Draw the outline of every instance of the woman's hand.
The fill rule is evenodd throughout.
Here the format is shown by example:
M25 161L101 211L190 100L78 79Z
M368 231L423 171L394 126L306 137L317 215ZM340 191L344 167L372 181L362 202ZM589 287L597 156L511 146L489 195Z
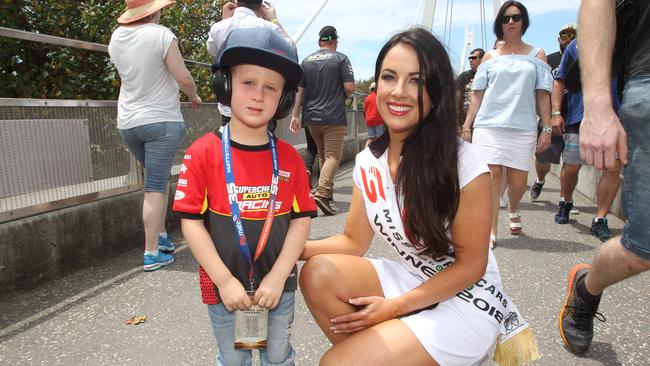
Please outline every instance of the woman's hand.
M199 109L202 103L202 100L198 94L191 100L192 106L195 109Z
M298 118L296 117L292 117L290 123L290 131L294 134L298 134L298 133L300 129L300 122Z
M331 321L332 325L330 329L335 333L340 334L344 334L355 333L373 326L388 320L397 318L398 314L398 303L394 300L388 300L383 297L376 296L349 299L349 303L355 306L364 308L359 311L335 317Z
M461 136L463 139L464 140L470 143L472 142L472 133L471 129L467 129L463 128L463 129L461 132Z
M221 299L221 302L225 305L226 310L230 312L237 309L242 310L248 309L252 304L251 300L243 286L239 280L233 276L229 276L231 277L224 281L221 285L217 285Z
M256 291L254 296L253 303L263 308L272 309L278 306L285 284L286 279L275 275L272 270L263 278L259 287Z
M551 143L551 133L549 132L542 132L539 137L538 140L536 148L536 153L539 153L549 148Z

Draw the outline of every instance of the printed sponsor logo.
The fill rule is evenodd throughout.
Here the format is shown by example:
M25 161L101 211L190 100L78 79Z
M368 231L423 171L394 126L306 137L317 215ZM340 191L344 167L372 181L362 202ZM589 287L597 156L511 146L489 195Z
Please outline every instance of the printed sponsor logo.
M376 203L378 198L378 192L384 201L386 200L383 184L383 180L379 171L376 167L372 166L368 170L368 176L366 173L366 169L361 168L361 174L364 186L364 191L369 200L373 203Z
M191 160L192 156L187 154L185 155L184 156L184 160Z
M174 200L180 200L184 199L186 195L183 191L177 190L175 194Z
M521 324L518 318L518 315L514 312L510 312L506 317L504 321L505 328L506 330L506 334L509 334L516 329L520 327Z
M185 174L187 170L187 168L185 164L181 164L180 171L183 174Z
M269 199L270 197L270 193L268 192L263 192L259 193L249 193L243 194L242 199L242 201L251 200Z
M290 177L291 173L290 172L282 171L284 170L279 170L279 180L282 181L286 182L290 182Z
M177 187L187 187L188 181L187 179L179 179L177 185Z
M263 211L267 210L269 206L269 199L263 199L261 200L255 200L245 201L239 202L239 207L242 212L246 212ZM275 201L275 210L279 210L282 205L282 201Z

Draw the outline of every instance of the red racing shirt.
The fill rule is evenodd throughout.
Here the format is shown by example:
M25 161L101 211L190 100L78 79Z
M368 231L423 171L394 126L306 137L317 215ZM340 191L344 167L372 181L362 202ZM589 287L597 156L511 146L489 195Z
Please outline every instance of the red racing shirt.
M221 259L233 275L241 281L245 288L249 287L248 275L249 265L240 251L239 240L234 228L227 193L222 153L221 133L215 131L197 139L187 150L182 164L174 200L173 210L180 218L206 220L215 247ZM292 145L277 139L279 166L279 179L274 218L267 244L261 256L254 264L254 277L256 286L271 269L282 248L291 219L317 216L317 209L309 188L307 173L302 159ZM233 168L237 190L237 198L250 252L253 258L268 210L272 172L272 160L269 144L258 146L244 145L231 141ZM214 304L219 302L218 290L204 270L199 266L200 281L203 303ZM286 282L284 291L295 291L297 287L297 268L295 267Z

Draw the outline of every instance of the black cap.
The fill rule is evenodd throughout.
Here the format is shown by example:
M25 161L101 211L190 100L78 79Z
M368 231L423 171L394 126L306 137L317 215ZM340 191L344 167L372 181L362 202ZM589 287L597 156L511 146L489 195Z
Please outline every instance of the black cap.
M236 29L230 32L219 56L218 67L227 67L242 64L251 64L271 69L278 72L284 77L288 84L297 89L303 75L303 71L298 61L298 56L296 51L288 41L276 31L266 27L251 27Z
M237 0L237 3L244 3L252 5L261 5L263 2L263 0Z
M320 30L319 35L319 41L325 42L332 41L338 38L337 30L332 26L325 26Z

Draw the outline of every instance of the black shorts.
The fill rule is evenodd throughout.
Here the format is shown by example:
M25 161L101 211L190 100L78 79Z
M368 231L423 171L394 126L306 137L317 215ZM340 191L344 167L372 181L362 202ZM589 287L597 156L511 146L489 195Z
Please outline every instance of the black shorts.
M564 137L552 134L551 143L550 147L540 153L535 153L536 161L542 163L546 163L559 164L562 153L564 149ZM540 125L538 128L538 137L541 132L542 127Z

